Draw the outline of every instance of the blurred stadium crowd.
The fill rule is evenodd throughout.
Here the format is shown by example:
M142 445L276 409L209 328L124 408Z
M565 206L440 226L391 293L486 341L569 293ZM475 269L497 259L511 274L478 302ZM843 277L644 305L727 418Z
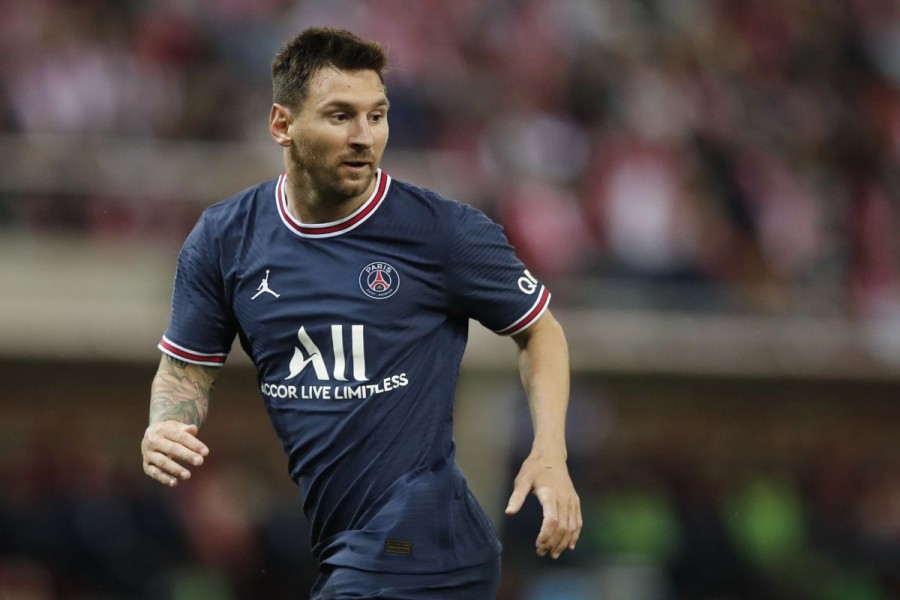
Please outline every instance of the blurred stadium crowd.
M14 136L47 135L249 143L266 137L270 58L282 41L310 24L341 26L381 42L390 50L391 151L430 153L463 177L454 182L459 199L476 204L502 223L524 260L560 290L560 300L599 306L634 284L651 307L880 317L900 314L900 4L890 0L445 0L312 1L258 0L16 0L0 5L0 134ZM879 600L900 597L900 494L896 482L900 467L886 449L897 417L856 423L875 436L873 453L855 449L853 439L809 433L807 446L789 446L767 463L766 447L791 437L764 419L748 432L727 419L704 423L697 412L657 424L631 441L598 433L612 427L596 402L577 403L572 460L584 489L589 530L579 551L551 569L536 568L529 555L533 528L513 518L503 532L507 550L506 600L588 600L607 582L619 582L607 597L634 600L772 599ZM0 594L16 585L23 598L294 598L309 586L304 524L294 505L253 507L225 492L236 475L210 476L201 487L167 496L122 469L71 463L51 447L7 468L0 491ZM159 232L140 204L117 203L108 198L0 190L0 225L9 231L100 235L113 226L150 239ZM190 204L168 213L182 233L190 227L202 206ZM732 479L745 467L728 449L762 457L750 468L759 478ZM709 448L707 433L729 425L735 444ZM597 282L610 294L568 292L570 282Z
M507 0L487 3L469 0L287 2L283 0L157 1L40 0L5 3L0 12L0 124L8 132L241 141L264 138L269 97L269 60L281 41L311 23L343 26L382 42L390 51L391 150L444 153L447 169L463 175L453 191L503 222L524 259L545 277L726 285L742 290L725 307L789 311L800 298L804 309L856 314L897 310L900 288L897 238L900 143L900 8L891 0L746 0ZM48 208L6 199L4 217L25 228L46 224ZM105 225L88 198L67 203L53 197L45 202L69 206L62 214L84 230ZM716 308L719 295L703 293L703 308Z

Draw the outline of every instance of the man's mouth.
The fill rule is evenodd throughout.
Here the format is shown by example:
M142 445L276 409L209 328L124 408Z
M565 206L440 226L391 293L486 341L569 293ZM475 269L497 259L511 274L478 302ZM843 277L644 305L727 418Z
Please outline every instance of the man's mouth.
M371 161L359 160L349 160L347 161L343 161L342 165L347 168L350 172L355 173L364 173L369 171L371 165Z

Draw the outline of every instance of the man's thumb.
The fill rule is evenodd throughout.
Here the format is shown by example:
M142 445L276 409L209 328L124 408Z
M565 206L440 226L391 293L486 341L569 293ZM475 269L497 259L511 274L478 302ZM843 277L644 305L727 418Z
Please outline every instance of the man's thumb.
M505 510L505 514L510 515L516 514L521 508L527 495L527 489L519 487L514 489L507 506Z

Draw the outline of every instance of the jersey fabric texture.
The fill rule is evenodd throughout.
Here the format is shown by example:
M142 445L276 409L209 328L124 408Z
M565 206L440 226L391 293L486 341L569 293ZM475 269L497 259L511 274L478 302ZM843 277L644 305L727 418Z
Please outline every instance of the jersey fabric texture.
M481 600L496 599L499 590L501 570L500 559L498 555L492 562L448 572L433 574L396 574L365 571L344 567L325 567L312 589L310 600L328 600L354 598L393 600Z
M172 318L159 346L164 353L193 364L223 365L236 335L256 366L262 399L287 455L290 474L302 490L304 512L311 522L313 554L322 565L392 573L441 573L490 562L500 553L500 544L490 522L470 492L455 461L452 420L455 390L471 317L499 334L512 334L531 326L547 308L551 295L521 264L499 227L477 209L392 178L379 169L374 193L353 214L338 222L305 226L290 215L284 191L285 176L260 184L206 209L179 253L174 287Z

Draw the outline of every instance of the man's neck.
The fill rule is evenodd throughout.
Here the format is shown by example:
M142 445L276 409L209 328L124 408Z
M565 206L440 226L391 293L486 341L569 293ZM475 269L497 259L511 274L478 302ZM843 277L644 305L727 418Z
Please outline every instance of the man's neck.
M352 214L371 196L377 182L375 178L363 193L353 196L341 196L335 193L330 194L318 189L302 176L292 176L288 172L284 190L288 208L291 214L303 224L316 224L336 222Z

